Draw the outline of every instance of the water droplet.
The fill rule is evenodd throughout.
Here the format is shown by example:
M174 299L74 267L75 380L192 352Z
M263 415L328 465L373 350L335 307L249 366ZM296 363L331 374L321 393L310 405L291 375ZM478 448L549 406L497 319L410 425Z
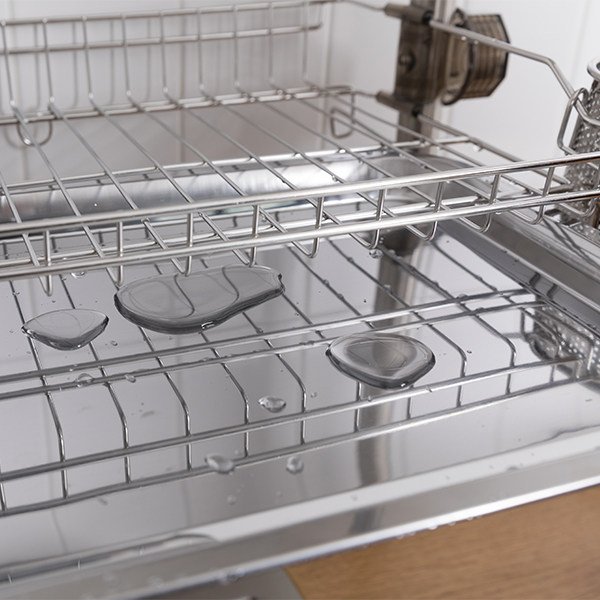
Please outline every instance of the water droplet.
M223 474L228 474L233 472L235 468L234 462L230 459L223 456L219 454L210 454L205 457L205 461L209 468L214 471Z
M180 274L161 275L133 282L120 289L115 296L115 303L119 311L124 317L138 325L163 333L192 333L215 326L246 310L282 294L284 290L280 274L270 268L261 266L249 267L237 264L229 265L197 272L187 277Z
M315 392L312 392L310 395L311 398L315 398L319 395L318 394L315 390Z
M82 373L75 380L77 387L83 387L89 385L93 382L93 378L90 374L86 373Z
M136 377L132 374L128 373L124 375L125 380L131 383L135 383L136 381Z
M227 496L227 503L231 505L235 504L237 501L237 497L234 495L232 494Z
M304 464L300 457L296 456L293 456L287 459L286 466L286 470L292 474L298 474L302 472L304 468Z
M71 272L71 276L76 279L78 279L82 278L86 275L86 271L74 271L76 272Z
M365 332L339 338L331 343L326 353L333 364L345 374L364 383L380 388L390 389L402 387L414 382L432 369L435 363L435 357L429 348L420 341L393 333L377 332Z
M277 413L282 411L286 406L286 401L280 398L272 396L264 396L257 401L261 406L267 410L272 413Z
M51 347L61 350L72 350L80 348L92 341L103 332L108 323L108 317L101 312L84 309L68 309L46 313L28 321L23 325L22 330L26 335Z
M110 343L112 346L117 346L118 344L118 342L114 340L111 340Z
M386 284L383 286L386 291L391 292L392 292L392 288L390 284Z
M237 581L244 576L245 572L240 569L233 571L220 576L219 579L219 583L222 585L228 585Z
M383 256L383 252L379 249L375 248L376 249L371 249L369 252L369 254L372 258L379 259Z
M19 291L14 291L13 294L13 296L17 296L21 294L20 293Z

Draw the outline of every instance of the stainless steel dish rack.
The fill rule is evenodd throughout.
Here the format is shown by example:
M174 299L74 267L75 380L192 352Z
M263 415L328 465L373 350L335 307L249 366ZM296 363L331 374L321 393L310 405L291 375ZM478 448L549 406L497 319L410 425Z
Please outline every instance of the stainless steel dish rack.
M597 379L599 262L598 231L589 225L596 208L599 151L574 139L565 157L525 162L422 114L414 116L433 130L422 134L397 124L397 113L377 102L377 94L329 83L323 55L331 20L339 10L372 10L360 4L292 0L140 13L0 22L0 122L8 148L0 162L2 346L0 368L0 538L0 595L8 597L133 597L206 582L235 580L243 574L481 514L599 482L600 397ZM114 292L125 282L163 272L189 272L238 261L272 266L283 274L286 294L210 330L176 337L147 331L123 320L113 305ZM433 370L410 388L387 392L359 384L333 369L324 352L335 337L371 328L404 332L431 346L438 360ZM26 320L51 309L96 308L111 318L106 332L88 346L70 353L51 349L26 338L19 329ZM427 27L549 64L568 95L568 109L594 134L595 119L552 61L432 19ZM203 459L215 451L233 460L236 469L228 476L211 471ZM285 411L272 416L257 403L266 394L286 399ZM285 470L291 456L303 468ZM570 128L568 111L560 137Z

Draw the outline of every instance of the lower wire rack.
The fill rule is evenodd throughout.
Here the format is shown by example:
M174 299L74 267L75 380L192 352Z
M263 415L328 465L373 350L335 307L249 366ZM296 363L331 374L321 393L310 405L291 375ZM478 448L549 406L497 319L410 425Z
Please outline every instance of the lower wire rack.
M368 254L349 238L325 241L316 260L309 260L293 247L259 252L258 263L282 271L286 294L248 311L215 328L195 334L174 336L147 331L124 320L112 305L116 287L103 270L62 276L51 299L31 280L2 283L3 341L0 368L0 496L2 517L44 509L131 489L194 477L212 472L204 459L212 453L225 458L237 469L285 457L301 461L308 451L371 439L539 391L580 384L595 370L586 358L596 338L541 302L450 237L442 234L435 242L421 243L409 254L381 246ZM411 387L394 391L379 390L356 382L337 371L324 356L328 344L338 336L374 329L398 332L419 340L431 348L437 360L434 369ZM82 349L65 353L38 343L21 334L20 326L33 315L64 308L92 308L109 314L110 322L104 334ZM133 279L175 269L171 263L131 268ZM284 400L284 409L273 415L258 401L266 397ZM231 263L230 255L203 260L197 269Z

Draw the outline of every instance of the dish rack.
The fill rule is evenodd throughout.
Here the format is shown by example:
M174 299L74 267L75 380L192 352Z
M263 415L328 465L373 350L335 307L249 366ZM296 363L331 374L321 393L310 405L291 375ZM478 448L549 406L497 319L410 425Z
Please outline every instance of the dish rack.
M321 57L335 10L373 10L360 2L286 1L1 23L0 124L12 149L0 170L0 212L3 360L0 369L0 529L3 539L22 540L1 550L0 594L9 597L134 596L219 580L230 581L250 572L472 516L597 482L595 429L600 423L597 401L597 231L594 227L600 154L595 145L597 91L573 90L554 62L464 27L444 24L427 13L389 4L384 11L428 30L549 65L569 98L559 143L567 156L525 162L417 111L412 116L434 133L417 132L398 123L395 108L407 108L402 97L329 84ZM126 282L160 273L189 273L233 262L271 266L282 273L286 293L216 328L182 336L160 335L125 322L112 305L115 291ZM411 387L393 391L364 386L335 371L324 350L338 335L381 328L415 337L435 350L436 367ZM63 352L40 345L19 332L24 322L40 313L63 308L94 308L111 318L103 337L78 351ZM204 458L215 451L232 460L236 471L226 476L211 471ZM286 411L269 415L257 402L266 395L284 398ZM292 457L300 467L293 473L285 466ZM540 412L548 417L528 425Z

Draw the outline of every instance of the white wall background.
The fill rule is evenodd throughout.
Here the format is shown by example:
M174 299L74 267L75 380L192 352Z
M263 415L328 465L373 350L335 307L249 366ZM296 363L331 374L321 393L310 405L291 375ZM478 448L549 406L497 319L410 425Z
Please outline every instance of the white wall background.
M561 154L556 145L556 137L566 104L567 98L549 69L542 65L513 55L509 60L507 78L490 98L465 100L442 110L442 120L525 159L544 158ZM515 45L554 59L574 86L589 88L592 81L586 70L587 63L600 54L600 37L597 32L600 21L600 2L589 0L456 0L453 4L470 14L501 13L511 42ZM341 50L332 54L331 78L337 81L350 81L362 89L376 91L383 88L392 91L394 76L393 56L397 48L398 22L369 11L358 11L353 7L336 7L338 20L333 32L333 46Z
M566 104L567 98L549 69L542 65L513 55L509 59L507 78L491 98L466 100L443 111L443 117L448 123L481 137L525 159L543 158L560 154L555 141ZM575 88L589 88L592 81L586 70L587 63L600 54L600 38L597 33L600 20L600 3L589 0L463 0L457 3L469 14L498 13L502 16L512 44L554 59Z

